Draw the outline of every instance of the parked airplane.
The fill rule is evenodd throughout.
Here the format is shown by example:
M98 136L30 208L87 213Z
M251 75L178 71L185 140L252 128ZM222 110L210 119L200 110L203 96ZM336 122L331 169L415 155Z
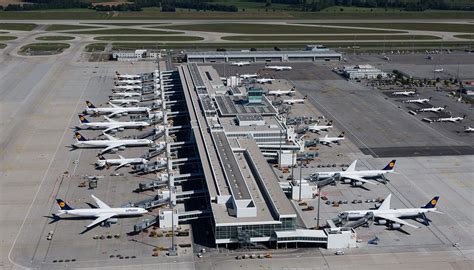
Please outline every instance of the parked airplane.
M438 68L440 69L434 69L433 71L436 73L440 73L444 71L444 69L442 68Z
M333 121L329 121L327 125L321 125L315 124L311 126L308 126L308 129L309 131L319 133L321 131L328 131L328 129L333 127L332 122Z
M446 122L457 123L462 121L466 116L465 114L463 117L452 117L454 116L443 118L439 118L433 121L438 122Z
M107 137L107 140L89 140L83 136L79 132L75 132L76 143L73 144L74 147L79 148L104 148L98 153L103 154L109 151L122 150L129 146L149 146L153 144L153 141L148 139L118 139L108 134L104 133L103 135Z
M109 117L113 117L117 115L125 115L129 113L148 113L152 110L151 109L147 107L121 107L117 105L110 103L109 104L113 107L102 107L98 108L93 105L90 101L86 101L87 110L86 108L87 115L88 114L108 114Z
M393 92L392 95L397 96L413 96L417 93L414 91L399 91L397 92Z
M463 127L465 128L464 132L469 133L474 132L474 128L473 127L465 126L467 127Z
M141 79L142 76L137 74L120 74L120 73L116 71L116 75L117 79L122 80L136 80Z
M402 101L405 103L416 103L421 104L429 102L431 100L431 96L430 98L425 98L415 99Z
M110 97L122 97L127 98L136 97L140 97L143 95L139 92L114 92L112 96Z
M404 225L414 228L421 228L405 221L401 218L416 218L421 217L423 220L425 225L429 225L428 219L425 214L431 212L440 213L442 212L437 211L435 207L439 199L439 196L436 196L429 201L426 205L419 208L408 208L392 209L390 208L391 194L389 194L385 199L378 209L372 210L353 210L345 211L341 213L347 215L348 219L358 219L364 217L368 213L372 213L377 224L384 225L388 223L388 226L392 229L398 229Z
M103 133L106 133L112 131L122 131L126 128L133 128L142 129L142 128L150 126L150 124L146 122L141 121L133 122L121 122L111 119L108 117L103 117L109 122L90 122L84 115L80 114L79 119L81 123L79 127L79 128L84 129L104 129Z
M431 112L438 113L446 109L447 106L446 105L443 107L437 107L423 108L416 110L419 112Z
M135 104L139 103L140 101L136 99L110 99L109 101L110 103L119 104L119 106Z
M324 179L332 177L339 173L341 181L345 183L349 183L354 186L359 186L365 183L372 184L377 184L374 182L366 179L366 178L373 179L381 178L386 181L387 180L385 176L386 174L393 173L396 160L390 161L383 169L379 170L356 170L356 166L357 160L355 160L346 170L342 171L322 172L318 172L311 176L314 178L320 179Z
M272 69L278 71L286 70L290 70L293 68L290 66L265 66L265 69Z
M137 207L112 208L102 201L93 195L90 196L97 202L98 208L93 208L75 209L71 207L65 202L61 199L56 199L58 206L59 204L60 209L57 214L52 214L58 217L64 214L83 217L92 217L96 218L93 222L86 226L86 228L90 228L95 226L99 224L103 225L107 225L119 221L113 217L136 216L140 216L148 212L146 209Z
M142 83L142 81L140 80L120 80L115 82L115 85L138 85Z
M99 168L109 167L115 165L119 165L114 169L116 170L129 165L141 164L145 164L149 161L148 160L143 158L125 158L122 156L120 154L118 159L106 159L102 156L99 156L98 160L95 165Z
M289 90L273 90L268 92L268 95L271 95L278 96L278 97L282 95L288 95L290 96L295 94L295 90L291 89Z
M270 83L273 81L274 81L274 79L262 78L258 79L257 78L256 82L261 84Z
M245 79L255 78L258 77L258 74L243 74L239 76L242 78Z
M342 133L337 137L329 137L327 133L324 138L318 138L319 143L325 145L329 146L334 143L340 144L340 140L341 141L345 139L344 132L340 132Z
M133 91L142 90L142 86L138 85L118 85L113 89L111 90L114 92L131 91Z
M230 65L237 66L241 67L240 66L250 65L250 62L248 61L243 61L239 62L234 62Z
M302 99L297 99L291 98L293 99L287 99L283 100L283 104L284 103L291 105L298 104L303 104L305 102L306 98L306 97Z

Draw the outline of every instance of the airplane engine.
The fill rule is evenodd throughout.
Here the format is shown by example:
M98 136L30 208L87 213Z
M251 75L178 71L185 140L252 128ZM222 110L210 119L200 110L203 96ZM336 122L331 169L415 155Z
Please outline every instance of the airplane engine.
M115 224L119 221L118 220L117 218L111 218L105 221L100 224L101 227L110 227L111 224Z
M355 181L351 182L351 185L355 187L362 186L363 184L363 183L358 181Z
M387 221L383 219L379 219L381 220L377 220L376 223L378 225L383 225L387 224Z
M117 130L122 132L123 130L124 132L124 128L118 128Z
M397 223L391 223L390 226L391 229L396 229L394 230L399 229L401 228L401 224Z
M124 150L127 148L125 146L121 146L119 147L118 148L118 149L123 151Z
M343 179L342 182L346 184L352 183L352 180L350 179Z

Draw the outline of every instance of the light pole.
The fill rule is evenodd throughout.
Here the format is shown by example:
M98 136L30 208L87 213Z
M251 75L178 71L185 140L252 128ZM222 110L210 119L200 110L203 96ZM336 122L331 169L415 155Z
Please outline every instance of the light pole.
M303 200L302 199L302 164L303 166L302 162L303 163L301 159L300 164L300 170L299 174L300 172L299 187L299 201Z

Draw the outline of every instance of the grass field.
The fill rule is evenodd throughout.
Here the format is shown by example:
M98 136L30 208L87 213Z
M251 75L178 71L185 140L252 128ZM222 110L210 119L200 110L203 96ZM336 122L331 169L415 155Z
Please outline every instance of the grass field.
M30 31L34 29L37 25L36 24L26 23L0 23L0 29L4 30L23 31ZM1 20L1 16L0 18Z
M360 35L332 36L326 35L324 36L226 36L222 38L223 40L240 41L279 41L313 41L336 40L377 40L381 41L386 40L407 40L408 42L412 40L433 40L440 39L439 37L426 35L364 35Z
M140 29L120 28L118 29L107 29L99 30L79 31L75 31L69 32L67 33L86 34L113 34L118 35L149 34L179 34L183 32L170 31L150 30Z
M86 23L89 24L99 25L112 26L125 26L123 27L130 26L134 26L151 25L159 25L163 23Z
M362 33L394 33L390 31L368 30L359 30L340 28L313 27L307 26L280 25L270 24L255 24L233 23L216 23L214 24L199 24L177 25L160 27L160 26L154 28L197 31L210 32L235 33L244 34L339 34Z
M37 37L36 40L49 41L56 41L71 40L75 39L75 37L69 36L43 36L41 37Z
M51 24L53 25L49 25L46 29L46 31L58 31L71 30L75 30L88 29L101 28L97 26L88 26L76 25L58 24Z
M102 52L104 51L106 46L107 46L107 43L91 43L93 44L88 44L85 48L86 51L89 52Z
M295 11L301 8L295 6L285 4L273 3L268 7L265 6L266 2L254 2L238 0L218 0L216 1L210 1L207 3L217 4L228 5L232 5L236 6L239 10L239 11L243 11L245 8L245 11L264 11L266 10L271 11L275 10L276 11L286 11L291 10Z
M97 37L93 38L96 40L107 41L164 41L162 42L169 41L196 41L203 40L203 38L194 36L99 36L101 37Z
M0 49L4 49L7 45L7 44L0 43Z
M474 35L455 35L455 37L459 38L470 39L474 39Z
M17 37L13 36L0 36L0 41L5 41L17 39Z
M462 24L440 23L349 23L343 23L341 24L335 23L330 25L344 26L363 27L380 28L402 30L409 30L430 31L453 32L474 33L474 25L470 24Z
M66 49L70 47L70 45L66 43L32 43L21 47L20 52L25 52L30 51L37 52L41 51L42 52L48 52L55 51L59 53Z

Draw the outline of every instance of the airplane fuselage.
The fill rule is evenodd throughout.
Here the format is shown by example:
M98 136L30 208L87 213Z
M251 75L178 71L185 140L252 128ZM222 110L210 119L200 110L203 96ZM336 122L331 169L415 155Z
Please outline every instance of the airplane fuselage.
M132 216L141 215L148 212L145 209L136 207L130 207L128 208L99 208L83 209L63 210L59 210L58 214L66 214L75 216L86 217L96 217L100 215L107 214L114 214L114 216Z
M103 114L122 113L145 113L150 111L150 108L144 107L124 107L120 108L87 108L86 110L88 114Z
M74 145L77 147L89 148L93 148L108 147L113 144L119 144L122 146L147 146L153 144L153 141L146 139L118 139L116 140L97 140L77 141Z
M371 178L375 178L380 177L383 175L393 172L394 171L386 170L360 170L358 171L354 171L348 172L344 171L324 172L319 172L317 173L319 177L323 179L325 178L329 178L335 175L336 174L340 174L341 178L350 177Z
M358 219L363 217L368 213L372 213L377 216L378 215L392 215L398 218L411 218L416 217L423 213L427 213L429 212L436 211L436 208L407 208L403 209L398 209L376 210L355 210L345 211L341 213L347 213L349 219Z
M146 122L92 122L88 123L83 123L79 126L82 127L93 129L107 129L111 128L115 129L124 128L141 128L145 127L150 126L150 124Z

